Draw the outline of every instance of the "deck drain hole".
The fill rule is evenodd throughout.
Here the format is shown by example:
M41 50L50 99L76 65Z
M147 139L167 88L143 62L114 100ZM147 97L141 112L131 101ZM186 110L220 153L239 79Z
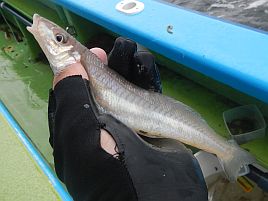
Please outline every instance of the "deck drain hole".
M130 2L126 4L123 6L124 11L125 10L128 10L133 8L137 5L136 4L135 2Z
M144 10L144 3L134 0L124 0L117 3L116 8L117 10L126 14L136 14Z

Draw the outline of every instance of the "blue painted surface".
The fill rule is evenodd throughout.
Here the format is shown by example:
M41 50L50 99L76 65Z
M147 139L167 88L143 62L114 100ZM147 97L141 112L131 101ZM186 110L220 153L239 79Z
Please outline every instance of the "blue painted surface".
M61 199L65 201L71 201L73 200L66 190L64 188L60 182L51 169L36 149L29 140L23 131L8 111L4 105L0 100L0 111L15 131L17 135L26 148L45 174L48 178L50 182L55 189L58 193Z
M85 18L124 36L131 38L141 44L173 60L230 86L240 91L248 94L268 103L268 33L259 31L218 20L193 12L156 1L152 0L142 0L145 5L144 11L135 15L129 16L120 12L115 9L115 5L120 1L116 0L54 0L54 2L68 9ZM173 25L173 35L167 32L167 25Z

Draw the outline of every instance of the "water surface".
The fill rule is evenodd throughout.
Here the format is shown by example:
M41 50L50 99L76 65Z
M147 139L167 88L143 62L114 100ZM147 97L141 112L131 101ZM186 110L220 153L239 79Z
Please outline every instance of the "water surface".
M268 0L193 0L195 1L187 0L164 0L167 2L175 4L186 8L191 9L205 13L209 15L229 20L256 28L261 30L268 31Z

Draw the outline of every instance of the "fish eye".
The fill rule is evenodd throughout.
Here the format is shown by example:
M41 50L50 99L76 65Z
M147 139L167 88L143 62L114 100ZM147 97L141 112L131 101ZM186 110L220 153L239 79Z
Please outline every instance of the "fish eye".
M56 34L55 38L57 42L61 43L65 43L66 41L66 37L64 35L60 34Z

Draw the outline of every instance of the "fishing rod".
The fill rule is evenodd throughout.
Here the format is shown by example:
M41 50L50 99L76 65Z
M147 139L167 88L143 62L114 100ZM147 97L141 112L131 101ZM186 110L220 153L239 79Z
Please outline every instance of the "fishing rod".
M6 3L2 1L0 1L0 9L5 11L17 18L17 19L25 25L28 26L32 26L32 20L29 20L22 15L24 14L22 14L13 8L12 8ZM76 37L76 32L75 27L70 25L65 28L65 29L68 33L75 37ZM4 18L5 18L4 14L1 12Z
M31 26L32 24L32 22L26 18L21 14L17 11L12 8L6 3L2 1L0 4L0 9L7 12L15 17L20 21L27 26Z

